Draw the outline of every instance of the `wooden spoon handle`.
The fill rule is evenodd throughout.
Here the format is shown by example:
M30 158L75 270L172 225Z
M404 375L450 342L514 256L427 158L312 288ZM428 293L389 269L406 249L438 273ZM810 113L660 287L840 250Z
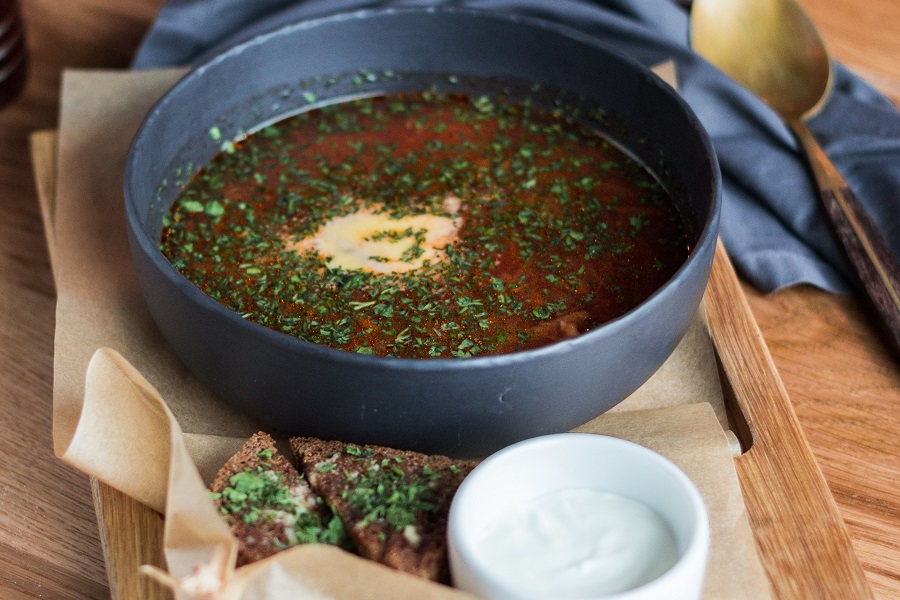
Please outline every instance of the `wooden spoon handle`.
M884 239L840 174L803 123L793 122L791 126L805 150L816 179L825 210L842 245L866 293L885 326L884 332L896 353L900 357L900 270Z

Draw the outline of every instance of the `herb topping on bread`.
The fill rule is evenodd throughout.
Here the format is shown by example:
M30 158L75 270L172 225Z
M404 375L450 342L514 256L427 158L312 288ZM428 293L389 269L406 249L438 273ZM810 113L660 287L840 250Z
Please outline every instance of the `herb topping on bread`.
M213 499L239 541L238 566L265 558L281 550L298 544L316 542L333 544L347 547L349 540L341 521L312 489L303 477L286 458L278 452L271 437L261 432L251 437L242 448L220 470L210 488Z
M342 520L360 555L396 569L433 580L443 581L447 579L446 526L450 503L459 485L476 463L376 446L361 446L311 438L291 438L291 449L313 489L327 501Z

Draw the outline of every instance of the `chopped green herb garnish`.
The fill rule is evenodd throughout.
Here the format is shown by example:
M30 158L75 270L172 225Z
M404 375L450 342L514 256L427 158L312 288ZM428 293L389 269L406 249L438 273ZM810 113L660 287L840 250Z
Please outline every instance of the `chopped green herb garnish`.
M446 94L434 91L363 98L316 108L228 142L218 126L209 128L209 137L223 149L210 163L193 174L163 220L162 251L187 278L242 317L305 340L363 354L408 357L471 357L533 348L595 326L628 310L672 275L687 255L686 237L671 199L656 178L594 131L610 119L605 112L569 97L549 98L552 90L535 86L534 97L513 103L514 94ZM454 219L459 227L433 255L427 227L385 227L363 233L372 265L414 264L416 268L387 272L335 266L327 252L308 242L326 223L362 210L387 214L392 219L428 214ZM399 75L363 70L348 77L352 84L362 86ZM306 104L318 102L315 79L299 86ZM318 82L328 88L348 79L328 78ZM383 249L396 241L394 254ZM558 323L572 313L578 318ZM450 75L445 81L463 84Z

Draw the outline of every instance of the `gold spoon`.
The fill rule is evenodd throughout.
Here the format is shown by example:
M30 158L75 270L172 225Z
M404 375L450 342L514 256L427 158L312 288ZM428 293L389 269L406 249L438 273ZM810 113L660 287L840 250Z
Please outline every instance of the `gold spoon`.
M804 123L824 105L832 86L832 67L822 39L809 17L794 0L694 0L691 7L690 34L692 48L715 66L758 96L778 114L794 132L807 156L826 212L840 241L866 292L885 325L885 332L896 352L900 355L900 268L892 257L884 240L849 188L845 180L827 157Z

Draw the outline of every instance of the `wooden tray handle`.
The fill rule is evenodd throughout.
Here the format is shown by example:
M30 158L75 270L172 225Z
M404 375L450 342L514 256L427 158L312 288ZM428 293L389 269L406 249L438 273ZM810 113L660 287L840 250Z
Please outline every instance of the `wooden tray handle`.
M735 463L760 557L772 584L775 598L793 599L818 598L872 598L872 593L854 550L845 524L812 453L721 241L717 248L705 301L710 332L726 377L724 382L746 421L753 445Z

